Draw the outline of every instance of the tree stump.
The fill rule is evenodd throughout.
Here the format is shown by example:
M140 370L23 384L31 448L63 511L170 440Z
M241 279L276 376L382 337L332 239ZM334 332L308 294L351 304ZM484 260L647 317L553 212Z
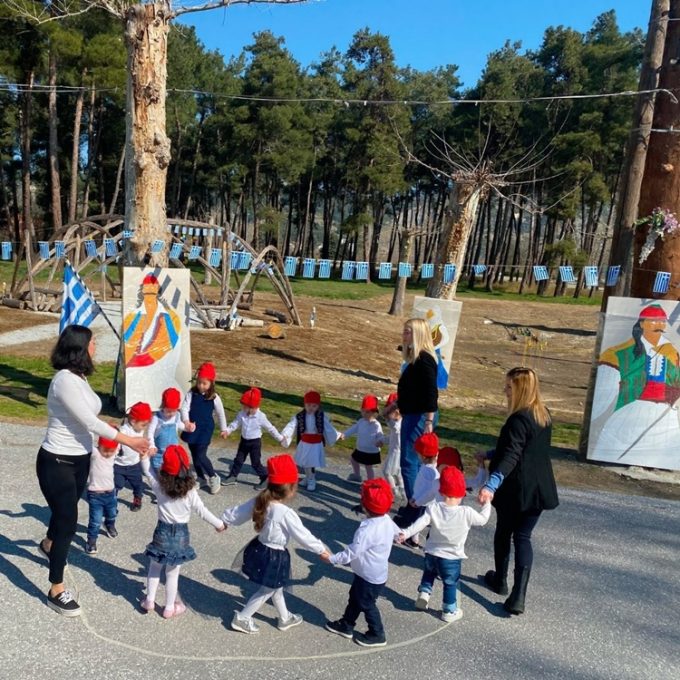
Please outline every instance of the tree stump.
M276 323L271 323L267 328L266 333L269 338L274 339L281 339L285 338L285 333L284 329L280 324Z

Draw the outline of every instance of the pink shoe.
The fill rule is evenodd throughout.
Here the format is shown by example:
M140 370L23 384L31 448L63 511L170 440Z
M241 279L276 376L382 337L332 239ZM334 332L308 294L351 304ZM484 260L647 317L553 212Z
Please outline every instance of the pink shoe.
M141 603L141 608L144 613L146 613L151 612L155 610L155 602L148 599L144 599Z
M165 619L169 619L173 617L178 616L182 614L186 611L186 607L183 602L178 600L172 608L165 608L163 612L163 616Z

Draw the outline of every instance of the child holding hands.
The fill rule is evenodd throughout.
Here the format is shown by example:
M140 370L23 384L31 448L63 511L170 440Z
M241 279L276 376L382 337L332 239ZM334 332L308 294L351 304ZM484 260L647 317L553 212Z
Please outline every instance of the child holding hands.
M155 450L150 458L151 466L158 471L162 465L164 452L167 446L179 444L178 432L184 432L187 427L182 419L179 411L182 399L180 391L175 388L168 388L162 393L161 408L152 417L148 431L148 436L153 442Z
M352 473L348 477L348 481L362 482L360 466L364 465L368 479L373 479L375 475L374 467L380 464L380 449L384 440L381 426L377 419L377 415L379 410L377 397L369 394L364 397L361 407L361 418L337 438L343 440L356 434L356 447L351 456Z
M133 501L130 507L131 511L141 511L144 486L139 454L129 446L121 445L114 461L114 483L117 496L127 483L131 486L133 493ZM130 408L120 429L121 434L143 438L153 415L150 405L144 402L137 402Z
M407 501L401 470L400 460L401 456L401 415L398 407L391 408L385 417L389 431L388 442L388 453L383 468L383 474L385 478L389 482L396 500L401 501ZM393 393L388 396L386 403L386 410L397 402L398 397L397 393Z

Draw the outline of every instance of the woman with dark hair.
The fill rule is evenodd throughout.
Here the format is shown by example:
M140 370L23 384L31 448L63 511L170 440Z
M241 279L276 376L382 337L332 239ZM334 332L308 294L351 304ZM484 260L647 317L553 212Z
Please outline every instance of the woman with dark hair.
M497 512L497 521L494 539L494 555L495 569L487 572L483 580L494 592L504 595L508 593L507 578L511 541L515 549L514 586L503 607L512 614L524 613L526 591L533 562L531 536L543 510L555 509L559 502L549 453L552 427L550 415L541 398L538 379L534 371L528 368L514 368L507 373L505 387L509 415L501 430L495 450L490 452L490 477L479 493L479 502L483 504L491 501Z
M36 467L40 488L51 511L46 537L39 544L40 551L49 559L51 587L47 596L47 605L64 616L78 616L81 612L79 605L65 588L63 575L69 548L77 527L78 503L87 482L94 435L112 439L141 453L148 451L148 439L128 437L97 417L101 409L101 400L88 384L87 377L94 372L93 358L95 350L95 340L89 328L70 324L60 335L51 355L51 364L57 372L50 383L47 399L48 425L44 440L38 453Z

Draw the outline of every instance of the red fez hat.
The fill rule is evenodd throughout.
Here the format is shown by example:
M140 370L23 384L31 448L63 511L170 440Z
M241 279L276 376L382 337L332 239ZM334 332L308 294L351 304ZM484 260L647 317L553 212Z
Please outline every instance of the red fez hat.
M158 281L157 277L153 274L147 274L144 278L142 284L143 285L158 285Z
M197 371L197 379L205 379L214 382L216 377L216 370L214 364L210 362L203 362L199 367Z
M180 391L175 388L167 388L162 394L162 408L172 409L174 410L179 409L181 400L181 395Z
M639 316L639 319L665 320L669 319L665 311L661 305L657 304L652 304L642 309Z
M308 391L304 396L304 404L314 404L321 405L321 397L319 393L315 391Z
M362 484L361 491L361 501L364 508L373 515L385 515L390 509L394 500L393 492L388 482L382 478L367 480Z
M240 400L241 404L249 408L259 408L261 401L261 391L256 387L252 387L244 392Z
M151 408L149 404L144 402L137 402L130 408L128 412L128 416L130 420L141 421L150 421L152 417L152 412Z
M292 457L287 454L282 454L276 456L270 457L267 462L268 478L268 482L274 484L293 484L298 482L298 472L297 467Z
M455 467L462 471L463 469L463 465L460 453L456 448L447 446L440 449L437 461L437 466L443 465Z
M434 433L424 433L414 441L414 448L416 452L428 458L433 458L437 456L439 452L439 441L437 435Z
M187 453L183 447L179 445L168 445L165 450L162 463L161 470L172 476L186 477L189 471L189 458Z
M396 392L392 393L387 397L386 403L387 407L398 400L398 395Z
M362 401L361 410L374 411L378 411L379 409L377 396L369 394L364 397Z
M461 470L454 466L449 466L444 469L441 474L440 479L439 489L442 496L456 498L463 498L466 494L466 485L464 476Z
M109 439L105 437L100 436L98 440L98 448L103 449L116 449L118 446L118 442L112 439Z

